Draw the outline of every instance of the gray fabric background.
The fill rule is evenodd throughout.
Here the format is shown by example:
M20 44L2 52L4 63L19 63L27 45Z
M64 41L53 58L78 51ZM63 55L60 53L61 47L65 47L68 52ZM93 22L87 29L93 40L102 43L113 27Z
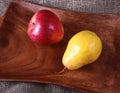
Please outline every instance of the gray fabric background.
M27 0L25 1L29 1L40 4L47 6L61 8L59 9L64 9L83 12L101 13L109 13L120 14L120 0ZM0 93L82 93L82 92L75 90L74 90L67 88L61 86L48 84L34 83L17 82L9 82L1 81L0 84ZM0 14L1 16L4 15L6 8L11 1L12 0L0 0Z

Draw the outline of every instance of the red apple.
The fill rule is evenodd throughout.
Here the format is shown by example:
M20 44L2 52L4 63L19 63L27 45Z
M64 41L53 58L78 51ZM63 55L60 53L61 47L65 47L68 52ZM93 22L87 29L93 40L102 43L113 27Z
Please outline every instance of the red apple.
M33 42L39 44L53 44L59 42L61 39L62 41L62 39L64 35L64 31L62 23L59 19L57 15L56 15L52 12L48 10L41 10L37 12L36 12L31 19L28 25L28 32L27 30L28 35Z

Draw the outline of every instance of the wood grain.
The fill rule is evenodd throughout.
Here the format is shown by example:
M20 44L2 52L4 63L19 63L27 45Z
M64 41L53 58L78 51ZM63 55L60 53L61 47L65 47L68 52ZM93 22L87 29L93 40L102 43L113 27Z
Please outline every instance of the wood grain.
M3 17L1 15L0 18L0 26L2 23Z
M0 79L3 80L22 81L50 83L60 85L71 88L81 90L81 89L86 92L93 93L119 93L120 91L120 35L120 15L106 14L95 14L75 12L63 10L56 9L45 7L38 5L21 1L19 0L14 0L10 5L7 10L2 23L0 30ZM57 73L63 69L62 61L62 57L67 45L69 39L76 33L80 31L86 29L94 31L97 35L99 35L102 41L103 45L103 49L102 53L100 57L96 62L89 65L83 67L77 70L72 71L66 70L62 74ZM27 35L26 30L27 32L27 25L30 19L35 12L42 9L46 9L51 11L55 13L61 20L64 26L65 31L65 35L62 41L56 44L47 46L37 45L33 44Z

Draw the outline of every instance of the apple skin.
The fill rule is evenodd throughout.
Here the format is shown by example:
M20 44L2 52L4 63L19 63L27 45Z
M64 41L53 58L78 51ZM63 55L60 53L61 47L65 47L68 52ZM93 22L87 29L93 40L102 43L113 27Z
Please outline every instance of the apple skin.
M40 11L36 12L30 20L29 24L28 25L28 32L27 30L28 35L33 42L39 44L46 44L44 45L49 44L53 44L58 42L61 41L64 35L64 31L62 23L57 16L58 15L56 15L52 12L48 10L38 10Z

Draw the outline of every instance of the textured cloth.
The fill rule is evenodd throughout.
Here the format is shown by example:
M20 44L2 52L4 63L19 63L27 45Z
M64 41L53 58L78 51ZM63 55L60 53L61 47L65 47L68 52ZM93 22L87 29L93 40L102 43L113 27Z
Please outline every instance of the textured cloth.
M44 5L45 6L55 7L56 8L69 10L76 11L84 12L101 13L109 13L120 14L120 0L25 0L28 1ZM9 82L1 81L0 84L0 93L82 93L82 92L75 90L69 89L71 88L66 88L61 86L49 84L35 83L18 82ZM6 8L11 1L12 0L0 0L0 15L4 15Z
M28 1L44 5L45 6L56 7L54 8L65 9L75 11L87 12L98 13L112 13L117 14L119 13L120 15L120 0L26 0L24 1ZM3 15L5 11L7 6L12 0L0 0L0 15Z

